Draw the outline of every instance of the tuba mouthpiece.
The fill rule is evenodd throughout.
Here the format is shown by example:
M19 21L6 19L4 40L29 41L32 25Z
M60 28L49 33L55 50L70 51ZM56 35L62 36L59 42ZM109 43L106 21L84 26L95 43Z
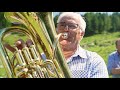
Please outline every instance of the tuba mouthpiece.
M66 32L62 34L62 38L65 39L69 38L68 37L68 33Z

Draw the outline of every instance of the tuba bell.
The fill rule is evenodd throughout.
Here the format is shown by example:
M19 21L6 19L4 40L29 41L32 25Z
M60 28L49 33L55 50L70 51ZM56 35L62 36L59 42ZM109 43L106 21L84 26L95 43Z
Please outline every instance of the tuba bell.
M4 28L0 30L0 61L1 61L6 73L6 76L4 77L11 78L71 78L71 74L69 70L66 61L65 63L65 58L61 50L61 48L58 41L60 36L63 35L62 33L57 35L53 19L53 13L51 12L5 12L4 15L5 19L11 23L16 23L19 25L16 25L9 27ZM13 40L19 40L17 39L21 38L24 40L24 46L22 49L18 49L15 45ZM11 43L11 46L15 48L15 49L14 53L10 52L5 46L6 45L10 45ZM32 45L28 45L28 47L25 43L27 40L31 40L32 41ZM10 41L7 41L7 39L10 39Z

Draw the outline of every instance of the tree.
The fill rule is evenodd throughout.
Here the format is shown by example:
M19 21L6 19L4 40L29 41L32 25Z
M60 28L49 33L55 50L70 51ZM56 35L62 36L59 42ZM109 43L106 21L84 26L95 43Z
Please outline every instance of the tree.
M108 32L111 28L111 21L110 17L107 13L103 13L105 14L101 14L103 15L104 24L103 28L104 26L103 33L104 33Z
M0 12L0 29L5 28L11 25L12 24L8 22L4 17L4 12Z
M85 17L86 25L86 32L85 36L93 35L94 33L94 31L92 27L92 21L93 13L87 13L83 16Z
M57 22L59 15L56 15L54 18L55 27L57 27Z
M100 33L98 31L99 27L98 29L99 23L99 18L97 17L99 17L97 13L95 14L94 14L92 19L91 22L92 26L92 30L94 30L94 34Z
M116 12L112 14L111 19L112 23L112 27L111 31L113 32L120 31L120 14L117 12Z

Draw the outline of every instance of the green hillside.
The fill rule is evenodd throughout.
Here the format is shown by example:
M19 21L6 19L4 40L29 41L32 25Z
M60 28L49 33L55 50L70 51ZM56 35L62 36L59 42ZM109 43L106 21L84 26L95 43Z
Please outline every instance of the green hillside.
M81 42L81 46L85 49L96 52L101 56L102 56L102 57L105 61L107 65L107 63L108 55L115 50L116 50L115 45L115 40L118 38L120 38L120 32L116 32L114 33L100 34L95 35L88 37L84 37L82 41Z

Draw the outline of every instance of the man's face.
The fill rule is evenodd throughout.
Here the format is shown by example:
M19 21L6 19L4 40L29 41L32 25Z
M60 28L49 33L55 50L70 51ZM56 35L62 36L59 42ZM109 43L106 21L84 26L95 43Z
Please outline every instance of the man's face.
M67 33L68 37L69 38L64 38L62 35L59 40L63 50L72 50L76 49L76 48L79 43L79 42L82 38L84 34L81 30L80 26L79 25L79 21L77 19L73 18L64 17L64 19L63 17L59 23L58 22L57 28L58 34L61 33Z

